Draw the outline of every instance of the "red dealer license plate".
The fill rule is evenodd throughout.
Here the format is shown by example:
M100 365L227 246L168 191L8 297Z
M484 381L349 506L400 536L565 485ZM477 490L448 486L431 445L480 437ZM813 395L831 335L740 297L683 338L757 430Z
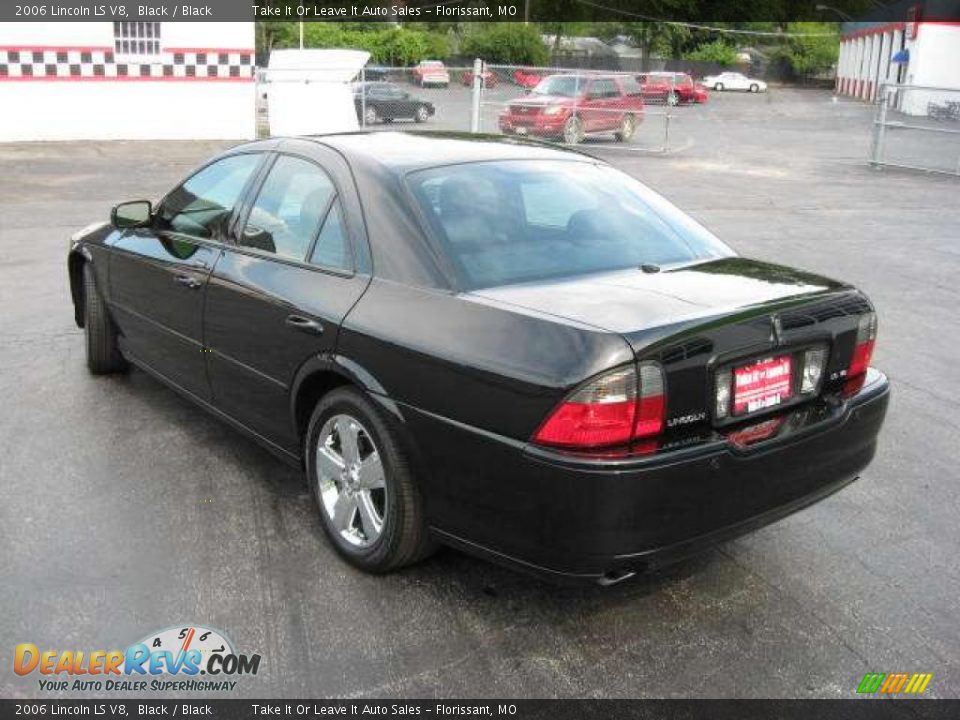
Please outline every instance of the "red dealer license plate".
M741 415L777 406L792 395L791 356L781 356L779 357L766 359L734 369L734 415Z

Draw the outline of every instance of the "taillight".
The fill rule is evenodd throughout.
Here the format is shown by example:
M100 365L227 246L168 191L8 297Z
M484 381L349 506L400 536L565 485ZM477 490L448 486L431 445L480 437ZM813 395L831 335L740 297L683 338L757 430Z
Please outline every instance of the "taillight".
M876 313L870 312L859 317L855 348L847 372L847 377L852 378L866 373L870 363L875 343L877 327Z
M636 438L650 437L662 431L665 406L664 380L661 367L654 363L641 363L638 370L632 367L612 371L598 377L578 389L554 410L534 436L534 443L566 447L588 448L624 444Z

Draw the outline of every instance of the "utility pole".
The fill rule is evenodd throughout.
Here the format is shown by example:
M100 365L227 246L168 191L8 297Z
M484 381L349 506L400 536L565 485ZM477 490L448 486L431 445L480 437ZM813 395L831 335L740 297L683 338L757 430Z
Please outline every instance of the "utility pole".
M303 21L299 21L299 49L302 50L304 49L304 26Z

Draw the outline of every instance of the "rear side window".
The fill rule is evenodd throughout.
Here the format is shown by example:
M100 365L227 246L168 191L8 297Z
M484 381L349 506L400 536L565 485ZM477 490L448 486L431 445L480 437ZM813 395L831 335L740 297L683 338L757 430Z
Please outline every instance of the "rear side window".
M732 255L732 251L701 226L630 176L604 165L564 161L503 161L471 163L413 172L407 178L438 244L456 271L463 290L638 267L645 263L667 265Z
M636 79L632 77L625 77L622 81L624 93L628 96L638 96L642 95L642 89Z
M324 267L347 271L352 270L352 263L349 253L349 244L343 220L341 203L337 197L332 204L323 224L310 258L310 263Z
M615 82L610 79L597 79L592 85L589 93L589 97L600 98L618 97L620 93Z
M228 157L213 163L200 170L166 197L159 208L156 222L158 230L168 230L194 237L221 240L225 235L225 229L233 210L253 172L260 162L261 154L243 154Z
M254 203L239 241L240 245L255 248L290 259L303 261L336 195L336 189L328 175L314 163L292 156L281 156L275 162Z

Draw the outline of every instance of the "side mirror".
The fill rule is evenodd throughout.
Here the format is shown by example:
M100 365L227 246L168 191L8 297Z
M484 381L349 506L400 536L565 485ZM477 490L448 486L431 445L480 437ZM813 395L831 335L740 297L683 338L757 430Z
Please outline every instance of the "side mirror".
M149 224L152 216L152 206L150 201L144 200L138 200L117 204L111 211L111 223L116 227L122 229L140 227Z

